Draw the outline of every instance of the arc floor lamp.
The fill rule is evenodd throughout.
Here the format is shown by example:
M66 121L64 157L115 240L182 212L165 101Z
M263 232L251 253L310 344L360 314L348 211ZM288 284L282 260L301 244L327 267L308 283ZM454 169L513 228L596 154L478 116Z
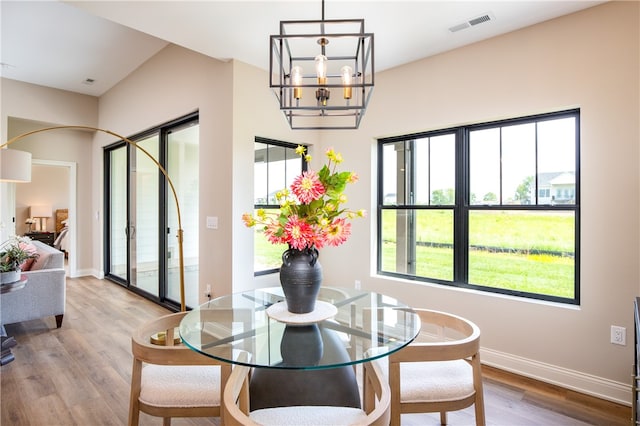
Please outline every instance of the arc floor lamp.
M31 154L21 151L5 149L4 148L19 140L38 133L57 130L85 130L105 133L115 137L134 147L142 152L155 164L166 180L171 190L177 210L178 230L177 234L179 255L179 282L181 311L186 311L185 294L184 267L183 240L183 233L180 208L177 194L174 185L165 168L146 150L128 138L111 131L95 127L78 125L66 125L43 128L21 134L10 139L5 143L0 146L0 157L2 157L2 167L0 170L0 180L9 182L26 181L30 181L31 169ZM16 163L9 158L20 158L25 159L28 155L28 179L26 175L25 167L12 167Z

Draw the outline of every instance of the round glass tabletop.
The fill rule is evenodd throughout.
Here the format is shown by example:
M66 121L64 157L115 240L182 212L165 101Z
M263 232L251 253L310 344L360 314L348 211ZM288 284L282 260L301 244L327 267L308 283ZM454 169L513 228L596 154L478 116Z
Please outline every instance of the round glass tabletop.
M283 314L279 304L285 300L281 287L272 287L224 296L207 302L187 314L180 323L180 336L188 347L205 355L230 363L240 363L256 367L308 370L339 367L367 361L387 355L409 344L417 335L420 329L420 318L410 307L394 298L377 293L345 288L321 287L316 312L302 316ZM250 353L250 360L246 362L237 362L238 354L243 351Z

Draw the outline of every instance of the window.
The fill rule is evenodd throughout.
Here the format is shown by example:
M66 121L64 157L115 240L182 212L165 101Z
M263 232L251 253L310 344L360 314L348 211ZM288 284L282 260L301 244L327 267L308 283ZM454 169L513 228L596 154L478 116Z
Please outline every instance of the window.
M256 137L254 145L254 209L280 209L275 197L276 192L289 187L296 176L306 169L306 163L295 151L298 145L290 143ZM254 239L254 274L259 275L276 272L282 264L282 254L288 247L284 245L272 245L262 234L263 230L259 227L255 227L256 235Z
M579 222L579 109L562 112L389 138L379 140L378 229L378 273L455 286L574 304L579 304L578 248Z

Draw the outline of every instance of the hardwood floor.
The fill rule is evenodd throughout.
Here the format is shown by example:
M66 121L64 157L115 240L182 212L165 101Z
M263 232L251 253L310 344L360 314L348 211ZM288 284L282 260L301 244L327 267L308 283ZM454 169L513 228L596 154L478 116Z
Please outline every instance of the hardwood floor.
M25 322L6 326L7 332L16 338L18 346L14 347L15 361L1 367L1 426L19 425L50 426L77 425L123 425L127 423L131 367L130 334L135 327L168 311L110 282L88 277L67 280L67 308L62 327L56 330L54 318ZM597 399L484 366L486 420L489 425L630 425L631 408ZM403 415L403 424L414 426L439 425L438 414ZM473 408L448 414L452 426L474 424ZM217 419L174 419L172 425L218 425ZM161 419L141 414L140 425L162 425Z

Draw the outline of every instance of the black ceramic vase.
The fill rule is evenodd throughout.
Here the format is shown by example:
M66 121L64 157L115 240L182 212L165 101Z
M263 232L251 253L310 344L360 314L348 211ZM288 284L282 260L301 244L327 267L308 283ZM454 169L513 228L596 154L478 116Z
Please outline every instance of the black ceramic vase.
M303 250L289 249L283 253L282 259L283 261L280 271L280 279L289 312L301 314L312 312L315 308L316 299L322 282L322 268L318 260L319 255L318 250L314 248Z
M307 366L316 366L322 357L323 353L323 342L318 325L314 324L298 325L286 325L283 334L280 347L283 365L290 367Z

